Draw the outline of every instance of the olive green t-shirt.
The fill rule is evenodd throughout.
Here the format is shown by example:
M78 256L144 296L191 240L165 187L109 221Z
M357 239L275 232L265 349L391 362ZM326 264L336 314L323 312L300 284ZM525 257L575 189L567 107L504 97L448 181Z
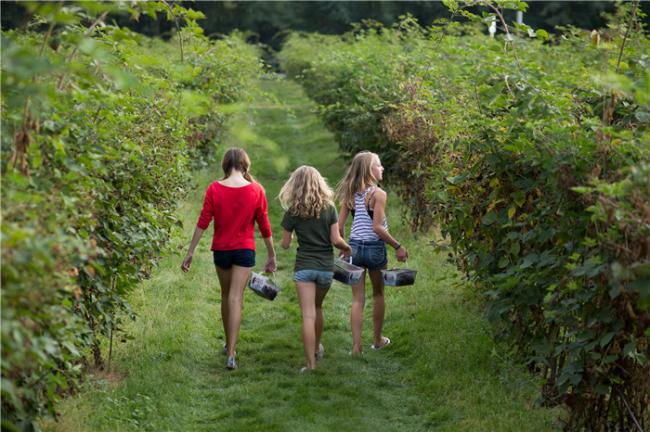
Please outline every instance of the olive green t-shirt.
M319 218L303 218L285 213L281 224L284 229L291 232L295 231L297 237L298 245L297 253L294 271L305 270L312 270L333 271L333 249L330 234L331 225L337 222L338 218L337 212L334 206L331 205L322 211Z

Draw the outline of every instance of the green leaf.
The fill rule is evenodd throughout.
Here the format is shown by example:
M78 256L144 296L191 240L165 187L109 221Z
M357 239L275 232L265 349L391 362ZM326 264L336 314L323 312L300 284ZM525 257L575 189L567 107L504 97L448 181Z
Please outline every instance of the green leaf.
M605 347L611 340L616 334L616 332L608 332L601 337L599 341L601 347Z
M636 351L636 345L635 341L630 341L624 346L623 351L623 355L625 356L629 356Z
M538 38L545 41L549 39L549 35L548 32L543 29L537 29L535 32L537 38Z
M530 267L538 261L538 255L535 253L531 253L527 255L526 255L521 265L520 266L521 269L525 269Z
M650 122L650 112L638 111L635 113L635 117L640 123L645 124L649 122Z
M467 179L467 174L461 174L456 176L450 177L446 177L446 180L450 183L454 185L456 185L460 184L465 181L466 177Z
M489 211L482 219L482 224L486 225L490 225L494 223L497 219L497 214L493 211Z
M525 202L526 198L526 194L522 191L517 191L511 195L514 201L518 207L522 207Z
M516 256L519 254L520 250L520 243L517 241L516 241L512 243L510 249L510 253L515 256Z
M644 301L650 299L650 278L641 278L634 281L629 284L629 289L638 291L640 295L640 300Z

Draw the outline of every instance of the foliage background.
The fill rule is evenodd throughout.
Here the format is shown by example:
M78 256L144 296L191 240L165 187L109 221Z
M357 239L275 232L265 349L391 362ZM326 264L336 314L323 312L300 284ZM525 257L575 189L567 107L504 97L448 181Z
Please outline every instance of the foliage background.
M207 39L194 21L202 15L176 6L171 10L162 3L145 3L129 8L120 4L96 3L63 6L57 3L29 3L33 26L46 31L2 31L2 430L36 429L36 416L55 412L55 402L77 386L89 352L93 354L96 369L104 367L103 341L126 337L120 332L124 318L135 316L125 297L139 281L149 276L177 223L174 212L190 185L190 170L215 153L228 105L247 96L251 81L262 72L257 50L236 35L214 42ZM168 14L171 21L183 16L184 27L167 43L106 22L107 14L123 12L132 16Z
M377 24L362 26L343 36L292 34L280 55L281 65L320 105L323 119L337 137L342 151L351 155L362 149L378 152L387 168L388 180L410 206L412 227L425 230L436 223L453 248L455 261L482 293L499 336L545 381L540 401L545 404L564 404L573 412L566 428L587 430L632 429L649 424L650 384L649 380L650 230L648 165L650 161L648 122L650 80L649 43L635 4L624 4L610 17L606 28L595 34L572 28L556 36L524 26L510 26L510 37L491 39L483 34L491 16L505 17L502 7L527 8L520 2L480 2L488 7L481 17L450 1L450 9L469 18L474 24L443 23L426 29L407 17L389 29Z

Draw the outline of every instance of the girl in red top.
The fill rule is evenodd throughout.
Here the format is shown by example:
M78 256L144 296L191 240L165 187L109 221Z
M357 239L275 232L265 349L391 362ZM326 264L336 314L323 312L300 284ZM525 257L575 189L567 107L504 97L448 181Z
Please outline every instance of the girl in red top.
M214 232L211 248L221 289L221 313L226 339L224 351L227 355L226 368L236 369L235 349L240 327L243 292L255 263L254 225L256 221L267 250L267 260L264 267L264 271L276 271L276 264L271 229L267 211L268 206L264 190L249 173L250 159L243 149L231 148L225 154L222 161L224 178L209 185L205 195L203 207L187 253L180 268L185 272L189 271L194 251L205 229L214 219Z

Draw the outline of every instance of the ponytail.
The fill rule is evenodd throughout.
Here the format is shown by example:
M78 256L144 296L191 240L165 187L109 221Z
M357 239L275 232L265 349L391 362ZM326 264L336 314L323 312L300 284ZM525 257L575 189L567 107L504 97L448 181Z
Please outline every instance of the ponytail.
M224 155L221 164L224 175L223 179L224 179L230 176L233 170L240 171L245 179L250 182L257 182L249 172L250 166L251 165L250 158L244 150L240 148L229 148Z

